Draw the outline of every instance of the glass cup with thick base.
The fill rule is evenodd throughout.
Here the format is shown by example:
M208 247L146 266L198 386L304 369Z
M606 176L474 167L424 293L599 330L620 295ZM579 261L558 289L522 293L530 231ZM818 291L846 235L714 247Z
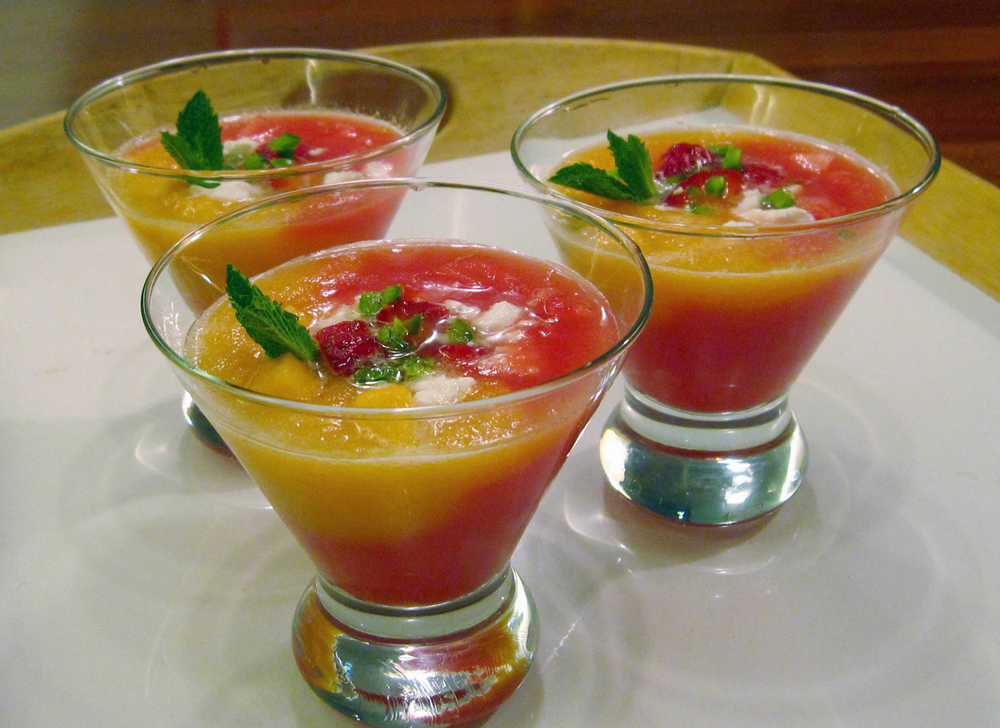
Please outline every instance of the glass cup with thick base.
M607 131L648 139L680 130L694 137L705 130L738 130L817 141L813 149L831 148L855 155L887 182L890 192L877 203L847 214L809 221L712 224L697 214L640 213L587 194L583 206L615 223L639 245L648 259L654 283L654 303L649 322L625 363L625 399L608 421L601 440L600 457L609 484L628 499L669 518L691 524L726 525L755 519L776 509L795 493L804 478L808 459L805 439L787 400L789 387L897 230L905 210L934 177L941 161L936 144L924 127L899 109L844 89L789 79L727 75L639 78L583 91L539 109L516 130L511 149L519 173L535 188L564 199L567 192L547 180L579 151L607 146Z
M413 179L349 182L282 194L194 230L155 264L142 292L142 317L148 332L194 399L316 565L318 574L300 600L293 622L293 649L303 677L322 699L343 713L377 726L462 725L484 719L514 691L529 669L539 634L531 595L510 566L510 558L542 495L618 371L647 316L652 294L648 269L636 246L612 224L569 203L495 189ZM581 332L601 345L568 370L554 360L541 363L563 373L529 386L486 391L485 399L405 406L385 400L354 399L350 407L284 398L230 383L192 364L191 343L209 328L213 307L204 314L182 291L201 239L229 230L235 237L257 218L347 199L388 194L402 196L402 205L384 240L336 247L331 252L372 260L408 275L429 276L444 290L479 290L484 280L510 291L522 290L525 279L469 258L468 243L540 262L542 292L556 289L554 271L578 282L599 305L602 336ZM556 244L546 228L553 217L573 231ZM403 255L431 242L448 248L436 257ZM293 265L320 265L323 252L278 267L278 276ZM317 276L301 290L330 290L329 278ZM559 317L564 310L554 297L545 315ZM387 388L363 389L358 398L391 391ZM351 281L361 274L356 261L345 275ZM255 281L276 280L271 272Z
M423 163L445 110L445 94L440 85L426 74L402 64L358 53L310 48L266 48L215 52L178 58L139 68L105 80L75 100L65 116L64 129L115 212L124 220L150 265L190 230L240 206L289 189L346 179L414 175ZM214 279L229 261L251 276L314 249L313 227L323 226L326 244L333 245L332 234L341 242L380 237L393 214L398 197L387 196L325 208L315 207L305 219L270 217L256 220L257 227L232 236L225 230L202 239L199 267L192 270L184 293L194 300L213 295L210 285L206 294L201 278ZM237 160L242 146L275 158L253 166L245 160L229 169L201 171L181 169L161 143L160 132L174 133L179 113L198 91L206 93L222 129L222 139L230 159ZM186 393L183 403L185 417L203 441L220 449L226 448ZM267 145L286 132L301 138L291 167Z

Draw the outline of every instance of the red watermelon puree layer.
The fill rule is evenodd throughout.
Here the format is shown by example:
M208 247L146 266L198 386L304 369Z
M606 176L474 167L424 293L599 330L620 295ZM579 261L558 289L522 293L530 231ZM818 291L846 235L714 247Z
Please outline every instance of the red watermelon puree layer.
M405 146L368 162L356 162L328 179L325 171L301 173L301 165L357 154L388 144L402 137L399 129L373 119L344 113L299 111L248 114L220 120L223 141L248 139L262 156L274 155L267 145L287 132L300 137L288 176L248 177L249 182L225 182L215 190L189 184L184 178L134 174L122 175L116 186L114 203L152 262L193 227L276 193L358 176L405 176L413 172L415 150ZM224 281L226 263L232 263L247 275L258 274L294 257L338 244L383 237L404 192L397 189L308 197L289 215L270 215L266 209L252 216L253 225L233 226L227 231L214 231L189 249L185 257L191 270L177 273L184 297L200 311L217 296L217 288L206 281ZM120 153L128 160L155 167L180 169L161 144L158 134L130 142Z
M631 384L645 394L679 409L707 412L739 411L757 406L783 395L891 238L899 216L889 215L870 221L830 229L749 240L701 235L674 235L635 228L628 230L649 260L655 296L650 318L626 361L625 372ZM696 172L659 206L619 202L571 191L567 193L604 208L666 225L742 225L744 230L754 226L738 217L734 209L748 188L767 192L780 188L794 191L795 205L820 220L872 208L896 195L893 184L858 154L805 137L758 132L747 128L721 128L672 130L643 137L655 169L669 166L669 155L697 159L683 144L710 148L728 144L740 147L742 171L718 168ZM693 198L704 204L697 213L687 207L687 185L699 185L714 174L726 177L728 184L724 199L696 191ZM611 166L604 150L590 149L566 161L587 161L606 169Z
M300 138L293 160L293 167L348 156L356 156L391 143L400 137L399 131L391 126L355 115L324 113L295 112L291 113L262 113L225 119L221 122L223 142L247 138L256 141L258 153L266 157L276 156L268 147L269 142L285 134L292 134ZM319 197L306 201L300 209L300 214L286 225L287 231L294 239L306 242L320 238L346 242L377 239L382 236L403 194L402 190L379 190L340 196L336 203L337 213L331 210L333 197ZM370 177L406 175L411 167L408 157L413 151L404 147L376 160L378 174L364 175ZM295 177L273 177L268 181L274 192L343 180L318 173ZM349 172L363 171L364 161L345 167L343 179L349 179Z
M292 417L285 433L278 413L270 411L232 431L221 416L219 430L329 582L358 598L382 604L417 605L445 602L475 591L505 566L543 493L595 407L598 372L528 399L427 419L378 421ZM468 244L404 242L343 246L289 263L253 281L302 321L325 327L324 318L353 304L360 293L401 286L404 316L415 307L457 302L484 311L503 301L523 310L513 338L479 335L469 355L457 358L433 342L415 352L435 360L435 374L475 379L471 398L493 397L552 380L580 368L609 350L621 336L604 296L570 270L516 254ZM199 366L243 386L253 386L258 370L284 365L255 354L254 344L230 333L235 320L225 306L215 306L202 317L189 335L189 355ZM323 393L313 401L351 407L407 407L406 382L364 387L327 369ZM404 399L373 404L372 396L403 391ZM259 429L272 431L276 445L265 444L266 438L244 434Z
M464 497L457 502L452 516L430 529L406 538L367 543L326 537L320 534L302 532L297 535L320 569L332 582L352 595L375 603L401 605L423 605L441 603L472 592L502 570L513 552L545 489L564 461L573 440L564 439L559 448L538 453L536 457L522 463L513 463L503 478L478 484Z

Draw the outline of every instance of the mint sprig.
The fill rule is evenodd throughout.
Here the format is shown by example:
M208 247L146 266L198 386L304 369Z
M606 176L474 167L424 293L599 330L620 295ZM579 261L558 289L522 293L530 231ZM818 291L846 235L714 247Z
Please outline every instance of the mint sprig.
M609 146L615 161L616 169L610 172L582 162L568 165L558 170L549 178L550 182L611 199L647 203L654 199L658 192L652 173L652 163L648 150L640 138L631 134L624 139L608 129L607 135Z
M307 329L300 323L295 315L283 309L281 304L271 299L231 264L227 264L226 290L239 322L251 338L261 346L269 357L276 358L285 353L291 353L303 361L312 362L316 357L320 348Z
M632 134L628 135L627 139L623 139L609 130L607 134L610 149L615 160L618 175L634 195L636 201L645 201L656 195L657 191L652 172L652 164L649 152L640 138Z
M165 149L182 168L193 170L218 170L223 168L223 148L218 117L204 91L198 90L177 116L177 134L161 132L161 142ZM220 183L196 178L187 178L190 183L209 188L217 187Z

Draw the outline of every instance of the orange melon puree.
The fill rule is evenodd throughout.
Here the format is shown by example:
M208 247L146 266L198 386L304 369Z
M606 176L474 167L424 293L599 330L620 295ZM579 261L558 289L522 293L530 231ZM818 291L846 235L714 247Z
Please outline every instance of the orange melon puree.
M610 349L620 337L619 327L597 289L567 269L509 252L456 243L398 242L340 247L286 264L253 281L308 325L364 292L401 284L405 297L433 302L456 301L483 309L502 299L538 316L538 336L529 332L520 339L525 348L475 375L477 382L459 404L438 408L414 407L411 391L402 383L361 386L328 370L319 378L311 366L285 357L269 360L236 324L230 305L222 301L205 312L189 333L186 354L198 366L248 389L266 381L266 392L344 408L317 414L253 403L204 385L195 393L200 405L324 575L333 584L359 599L390 605L427 605L451 600L476 590L504 568L540 499L596 405L600 367L558 387L520 398L495 399L523 386L551 380L582 367ZM525 366L529 361L533 375L528 381L503 370ZM399 408L389 413L372 408Z
M561 187L567 195L610 211L664 225L685 226L685 235L619 223L641 248L650 266L655 295L649 321L626 359L625 374L633 387L659 401L680 409L705 412L740 411L768 402L783 395L890 240L898 224L898 216L888 215L833 227L779 231L775 226L751 238L728 237L718 226L739 223L731 209L721 204L711 215L696 214L684 208L616 201ZM672 130L644 136L655 170L657 161L674 143L687 142L707 146L730 144L741 147L743 164L764 164L781 172L783 178L795 184L795 203L819 220L868 209L896 195L892 182L855 153L800 136L770 134L734 128ZM607 149L603 147L572 154L564 163L585 161L608 170L615 167ZM706 226L715 226L711 234L705 234Z
M299 136L306 155L289 169L289 176L271 176L254 180L223 183L222 188L234 190L229 195L189 184L182 177L122 172L112 184L112 201L134 234L147 258L153 262L189 230L264 196L324 182L324 173L298 170L302 163L320 162L377 148L400 138L401 132L391 125L370 118L333 112L275 112L244 115L220 120L223 142L246 138L263 144L286 132ZM342 198L334 202L305 201L294 210L266 219L258 213L254 226L230 226L226 232L211 232L185 253L183 259L190 272L178 281L187 300L202 309L219 295L219 288L205 282L224 280L225 264L232 263L249 275L265 271L285 261L316 250L317 235L328 245L382 237L400 200L397 192L381 192ZM131 141L119 154L127 161L156 168L176 170L180 168L163 147L157 134ZM381 176L410 173L412 151L404 147L379 158Z

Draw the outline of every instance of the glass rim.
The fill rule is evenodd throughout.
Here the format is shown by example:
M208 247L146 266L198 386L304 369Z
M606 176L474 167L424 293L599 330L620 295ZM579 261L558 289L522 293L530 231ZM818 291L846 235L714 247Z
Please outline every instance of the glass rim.
M203 382L244 400L309 415L347 419L378 419L382 418L429 419L461 415L520 401L528 401L570 384L605 365L621 353L635 340L648 318L652 304L652 277L644 256L631 238L608 221L574 203L516 190L438 179L411 177L399 177L340 182L304 188L270 196L201 225L183 236L154 263L144 282L140 297L140 316L144 327L154 344L172 364ZM615 344L597 357L571 371L545 382L497 396L451 404L388 408L361 408L308 403L260 393L231 383L196 366L164 340L150 314L150 305L154 287L180 252L217 226L281 203L327 193L375 187L402 188L417 191L430 188L464 190L479 193L499 194L557 209L590 223L617 241L637 264L644 289L643 302L635 319L624 333L619 334Z
M271 177L292 177L324 170L334 170L360 161L376 159L409 145L433 131L443 118L447 103L447 95L441 84L424 72L408 65L366 53L307 47L259 47L216 51L176 57L132 69L103 80L86 91L71 104L63 118L63 129L68 139L85 155L102 163L122 170L164 177L191 178L220 181L263 179ZM84 141L73 130L74 121L89 104L129 85L166 73L181 72L198 65L217 65L266 58L278 59L309 59L356 62L360 65L386 69L412 80L426 90L434 105L427 117L414 129L388 143L372 149L340 156L333 159L310 162L293 167L256 170L186 170L130 162L117 155L100 151Z
M780 224L742 228L717 224L688 224L681 221L652 223L643 218L611 211L583 202L576 201L581 207L604 216L617 224L649 232L702 237L747 238L781 237L834 228L887 214L910 203L929 186L941 167L941 153L937 141L923 124L899 107L847 88L789 77L742 74L713 73L697 74L672 74L628 79L583 89L549 103L534 112L517 127L510 142L509 151L518 173L534 188L561 199L572 199L538 179L523 162L519 149L529 130L541 120L572 104L577 104L597 95L620 90L667 84L711 83L758 84L794 89L831 97L868 110L910 133L928 155L928 162L919 180L893 197L875 206L844 215L801 223Z

